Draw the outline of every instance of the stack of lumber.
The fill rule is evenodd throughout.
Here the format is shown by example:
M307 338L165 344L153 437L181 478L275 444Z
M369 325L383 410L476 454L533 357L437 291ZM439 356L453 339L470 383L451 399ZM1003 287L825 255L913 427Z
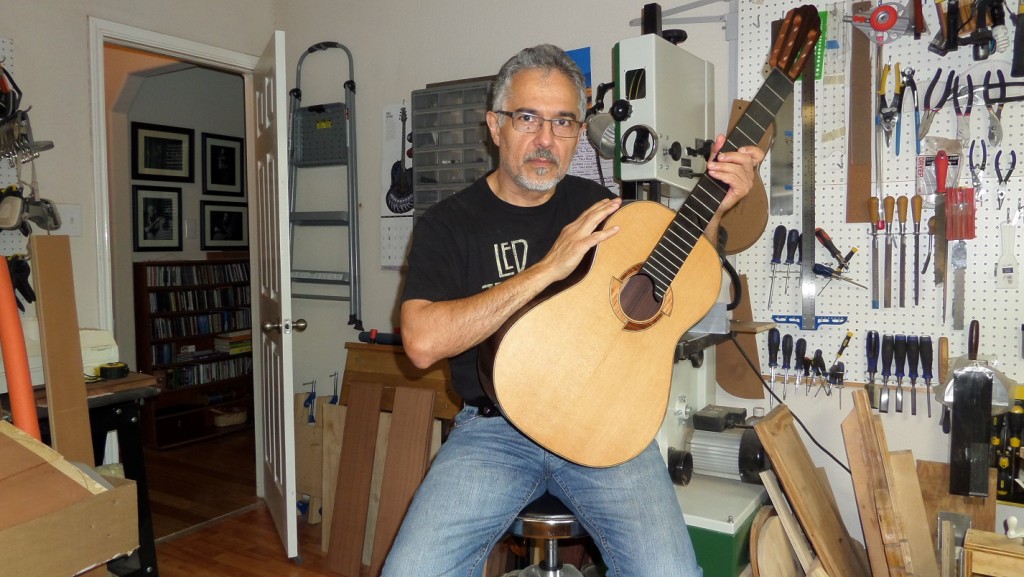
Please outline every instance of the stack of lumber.
M949 495L949 464L916 461L910 451L889 451L879 415L873 415L865 390L854 390L854 410L841 423L853 488L862 527L864 547L851 538L841 518L823 470L815 467L794 425L794 418L787 405L778 406L754 427L775 469L761 474L773 505L771 513L763 512L752 530L751 559L755 559L762 544L753 542L755 533L771 539L776 523L766 517L777 516L788 546L773 558L772 568L758 573L756 560L754 576L795 575L814 575L818 577L905 577L953 577L953 568L938 562L937 520L939 511L969 515L973 527L991 531L995 523L995 475L990 476L990 499ZM794 569L786 561L784 570L777 570L779 556L787 558L786 550L792 551ZM780 552L777 538L775 544L766 546Z

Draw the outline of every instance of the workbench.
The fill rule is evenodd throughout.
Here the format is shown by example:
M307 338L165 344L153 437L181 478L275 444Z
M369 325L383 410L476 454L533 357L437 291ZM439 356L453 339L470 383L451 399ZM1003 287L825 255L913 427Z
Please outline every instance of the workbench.
M116 431L125 477L136 482L138 505L139 547L130 557L115 560L108 564L108 570L120 577L154 577L158 575L154 535L148 493L143 451L140 407L145 399L159 394L155 378L144 373L131 373L126 377L119 379L108 379L86 384L93 452L96 463L102 463L108 431ZM41 386L34 389L38 414L41 421L48 420L48 412L45 388Z

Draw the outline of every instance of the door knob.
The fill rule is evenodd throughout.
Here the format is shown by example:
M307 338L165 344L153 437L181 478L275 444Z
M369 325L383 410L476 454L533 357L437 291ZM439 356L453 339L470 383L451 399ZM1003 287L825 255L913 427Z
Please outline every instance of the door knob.
M290 324L286 323L284 327L286 331L294 330L296 332L303 332L308 326L306 319L297 319ZM281 323L270 321L266 321L261 324L262 331L267 332L271 332L273 331L280 332L282 328Z

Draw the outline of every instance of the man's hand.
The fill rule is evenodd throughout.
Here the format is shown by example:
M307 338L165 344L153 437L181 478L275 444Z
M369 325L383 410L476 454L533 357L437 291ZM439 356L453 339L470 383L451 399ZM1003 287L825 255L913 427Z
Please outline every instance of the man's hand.
M544 271L548 284L564 279L573 272L590 249L618 232L618 226L597 231L598 226L603 222L621 206L621 198L615 198L600 201L591 206L574 221L564 227L547 255L536 265L539 270Z
M724 144L726 136L718 135L712 148L711 159L707 164L707 174L730 187L718 211L719 216L728 210L749 193L754 181L754 167L762 162L765 156L764 152L756 146L746 146L739 148L736 152L726 153L719 152Z

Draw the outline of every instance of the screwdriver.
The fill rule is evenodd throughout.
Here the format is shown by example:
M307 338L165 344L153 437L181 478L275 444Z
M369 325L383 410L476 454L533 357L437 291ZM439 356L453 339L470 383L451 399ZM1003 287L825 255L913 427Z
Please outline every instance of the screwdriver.
M791 367L791 361L794 345L794 340L791 334L787 334L782 337L782 352L783 354L782 367L785 371L783 380L782 395L783 400L785 400L787 395L788 379Z
M771 310L774 281L776 277L776 273L777 265L781 263L782 251L784 247L787 232L784 225L778 225L775 230L773 237L771 267L771 277L768 302L768 309Z
M812 360L808 357L805 356L803 359L803 374L805 389L805 395L809 395L809 393L813 385L813 381L810 373L812 365Z
M805 368L807 343L803 337L796 340L795 347L795 383L796 381L795 393L798 393L802 382L802 374Z
M790 229L787 235L786 244L786 258L785 262L786 266L786 280L784 292L788 294L789 279L791 274L790 267L794 262L795 254L799 246L801 237L800 232L796 229Z
M833 258L835 258L839 265L840 270L844 270L848 268L848 264L842 253L837 248L830 237L825 230L819 227L815 229L815 237L828 251Z
M866 340L868 371L869 379L866 388L870 400L871 408L878 409L878 400L875 394L875 375L877 371L877 367L880 343L878 331L871 330L867 334Z
M922 367L922 377L925 382L928 400L927 409L928 418L932 418L932 393L931 389L933 353L932 344L932 340L930 336L922 336L920 339L920 359Z
M842 390L844 386L845 364L841 361L832 366L829 372L829 380L836 389L838 389L839 405L840 411L842 408Z
M826 388L826 393L829 397L831 394L831 387L826 378L828 373L823 356L823 353L821 349L816 349L812 362L815 375L819 378L819 393L822 388Z
M916 382L918 375L919 348L920 344L918 336L907 336L907 352L908 370L907 375L910 380L911 404L911 411L912 415L916 415Z
M769 390L771 394L769 400L771 407L774 397L774 385L776 372L778 365L778 356L780 340L780 332L777 328L773 327L768 330L768 345L770 374L769 383Z
M817 275L830 279L835 279L847 282L861 288L867 289L867 287L859 283L858 283L823 264L815 263L812 268L812 272Z
M907 347L907 340L906 335L896 335L894 344L895 358L895 375L897 380L896 391L896 412L901 413L903 404L902 380L905 374L905 370Z
M842 356L846 349L849 345L851 340L854 335L854 331L848 331L838 351L835 359L833 365L837 363Z
M889 397L889 392L888 383L892 368L894 341L893 335L885 334L882 338L881 350L882 356L882 365L881 372L883 380L882 389L879 404L879 411L882 413L888 413Z

